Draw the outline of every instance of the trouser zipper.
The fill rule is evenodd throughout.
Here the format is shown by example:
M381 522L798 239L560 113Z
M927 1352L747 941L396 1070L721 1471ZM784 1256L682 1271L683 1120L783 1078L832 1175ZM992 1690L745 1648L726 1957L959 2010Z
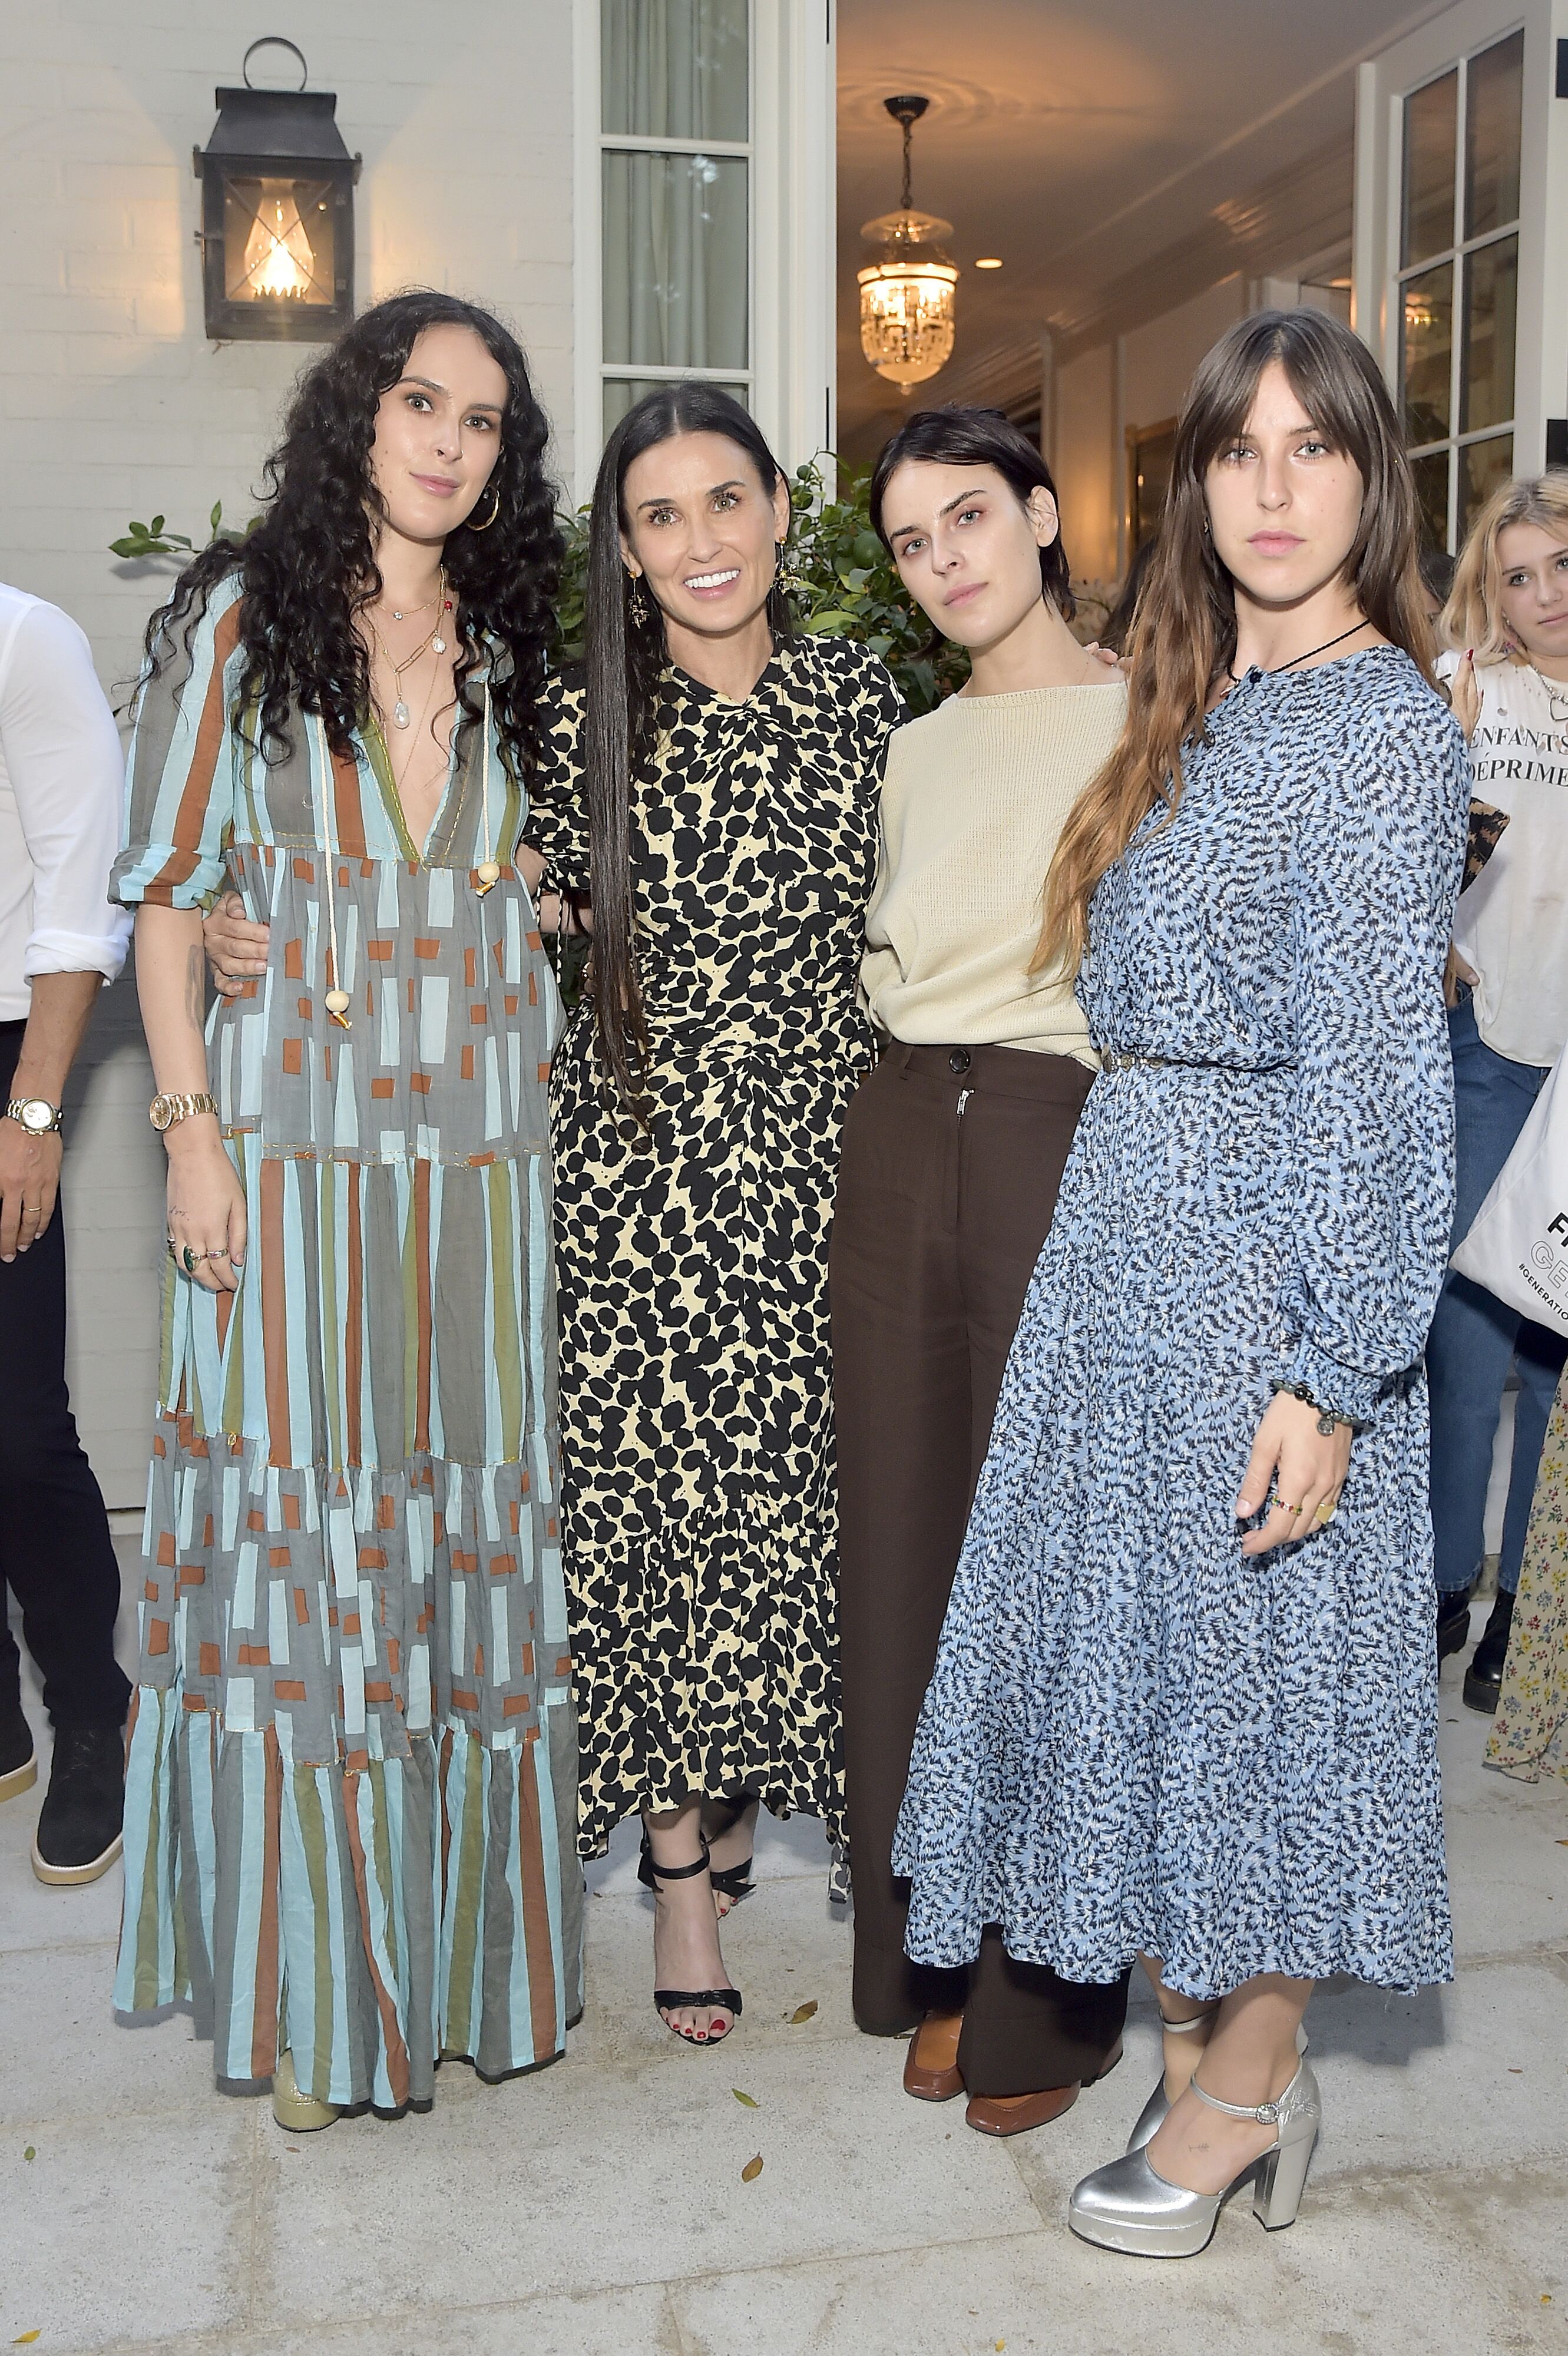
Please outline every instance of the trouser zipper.
M961 1119L964 1113L966 1106L972 1090L969 1088L963 1088L959 1094L956 1109L958 1118Z

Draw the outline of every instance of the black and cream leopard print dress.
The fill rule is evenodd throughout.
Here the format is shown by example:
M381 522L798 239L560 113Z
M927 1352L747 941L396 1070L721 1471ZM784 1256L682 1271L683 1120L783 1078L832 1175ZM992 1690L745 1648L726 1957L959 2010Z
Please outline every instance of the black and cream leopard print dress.
M747 699L734 703L672 669L665 676L655 759L635 790L633 858L640 977L653 1048L647 1076L650 1131L639 1130L601 1075L589 1003L578 1004L553 1062L551 1088L560 1309L564 1540L580 1728L583 1851L596 1855L627 1814L747 1788L775 1812L817 1815L836 1837L842 1811L835 1612L835 1512L826 1269L843 1113L876 1050L855 995L865 907L875 877L882 745L903 714L890 674L874 655L849 641L805 637L783 642ZM549 861L548 882L591 893L578 748L585 699L571 673L553 689L553 716L524 832Z

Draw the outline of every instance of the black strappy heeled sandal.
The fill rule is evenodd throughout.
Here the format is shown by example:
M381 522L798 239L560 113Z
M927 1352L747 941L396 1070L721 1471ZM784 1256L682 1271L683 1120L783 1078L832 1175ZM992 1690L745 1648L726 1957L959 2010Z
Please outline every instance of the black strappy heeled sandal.
M744 2008L741 1993L732 1987L696 1991L654 1988L654 2004L661 2018L664 2010L689 2008L721 2008L731 2013L732 2022L739 2018ZM702 1854L694 1863L680 1868L659 1868L652 1857L650 1841L645 1826L638 1879L658 1895L659 1882L690 1879L710 1869L708 1842L700 1836ZM727 2040L728 2028L702 2040L664 2021L665 2027L679 2040L700 2050L710 2050Z
M713 1887L730 1901L729 1912L756 1889L756 1882L750 1878L755 1856L749 1855L738 1864L725 1869L710 1869ZM757 1804L756 1795L743 1794L737 1799L722 1795L716 1804L727 1811L725 1819L708 1838L721 1838L738 1825L747 1809Z

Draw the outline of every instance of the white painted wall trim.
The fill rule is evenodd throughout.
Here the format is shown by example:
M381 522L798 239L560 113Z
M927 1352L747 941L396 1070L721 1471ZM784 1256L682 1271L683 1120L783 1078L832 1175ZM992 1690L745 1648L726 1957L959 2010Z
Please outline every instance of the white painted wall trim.
M573 141L575 328L575 501L582 506L591 496L602 441L603 401L600 371L603 344L600 0L573 0Z
M1568 0L1463 0L1358 70L1354 319L1358 330L1376 352L1391 387L1398 385L1400 321L1389 296L1399 253L1402 190L1402 104L1406 95L1453 63L1523 26L1525 35L1520 167L1520 264L1514 454L1516 472L1537 473L1544 464L1546 419L1568 413L1568 103L1555 99L1555 42L1568 36Z

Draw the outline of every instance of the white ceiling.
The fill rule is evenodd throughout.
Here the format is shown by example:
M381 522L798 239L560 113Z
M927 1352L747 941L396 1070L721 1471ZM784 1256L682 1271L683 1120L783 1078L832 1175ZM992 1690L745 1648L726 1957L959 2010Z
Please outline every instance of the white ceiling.
M993 398L1027 373L1042 328L1064 353L1149 318L1237 267L1256 274L1309 256L1348 232L1355 64L1440 9L1436 0L1094 0L1094 5L1040 0L839 0L839 444L848 452L873 448L905 405L859 353L854 272L866 257L859 225L897 203L900 134L881 105L889 93L924 92L932 104L915 134L915 204L954 221L953 257L961 266L956 357L931 389ZM979 255L1001 256L1002 271L974 273Z

